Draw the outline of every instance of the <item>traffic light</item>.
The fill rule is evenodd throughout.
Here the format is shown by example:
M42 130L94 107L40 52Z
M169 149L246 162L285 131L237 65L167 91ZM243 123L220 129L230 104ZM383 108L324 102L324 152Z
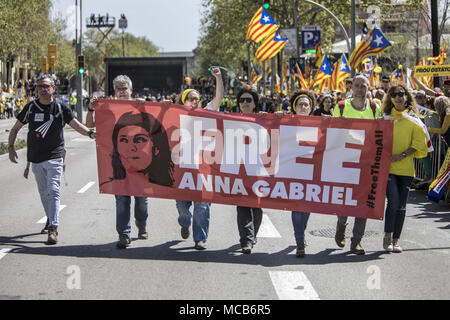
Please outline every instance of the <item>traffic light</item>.
M46 56L42 56L41 59L41 69L42 73L47 73L47 58Z
M77 72L82 75L83 74L85 73L85 62L84 57L83 55L79 55L78 57L77 55Z
M265 9L269 9L271 4L270 2L272 1L269 0L264 0L264 2L263 6Z

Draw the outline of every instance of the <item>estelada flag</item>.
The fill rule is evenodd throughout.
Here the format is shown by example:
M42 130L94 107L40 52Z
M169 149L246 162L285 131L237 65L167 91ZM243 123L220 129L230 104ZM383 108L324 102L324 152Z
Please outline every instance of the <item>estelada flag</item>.
M374 27L367 35L357 46L352 53L349 59L349 65L358 71L361 70L362 60L367 56L376 55L384 51L392 46L392 45L381 30L377 27Z
M331 77L332 75L332 67L330 63L327 58L327 56L325 53L322 64L320 68L315 77L314 81L314 85L318 85L324 80Z
M436 57L431 57L427 58L428 61L432 61L433 64L438 65L442 65L446 59L447 57L446 53L445 42L443 42L441 48L439 55Z
M344 215L382 220L384 215L385 198L392 146L393 122L358 119L346 119L291 115L282 117L272 114L255 114L223 113L185 106L148 102L139 105L136 101L99 99L96 109L98 179L101 193L183 200L285 210Z
M261 46L257 49L256 53L256 57L261 61L264 61L269 59L276 55L280 50L282 50L288 41L288 39L286 38L281 38L279 32L275 30L272 34L268 35L266 39L262 42Z
M278 29L278 26L274 20L270 16L262 6L255 14L249 24L247 30L246 37L251 40L257 43L263 40L267 36L273 32Z

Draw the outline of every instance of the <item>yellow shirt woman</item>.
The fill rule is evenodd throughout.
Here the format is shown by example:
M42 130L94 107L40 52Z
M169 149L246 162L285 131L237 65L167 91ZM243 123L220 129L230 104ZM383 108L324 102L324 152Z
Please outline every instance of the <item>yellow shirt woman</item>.
M393 149L392 154L401 154L410 148L416 149L415 153L411 154L396 162L391 162L390 170L389 173L404 176L408 176L415 177L414 158L421 158L426 157L428 152L427 139L424 130L415 123L408 119L411 116L407 114L408 110L400 112L393 108L391 112L391 115L394 121L393 144Z

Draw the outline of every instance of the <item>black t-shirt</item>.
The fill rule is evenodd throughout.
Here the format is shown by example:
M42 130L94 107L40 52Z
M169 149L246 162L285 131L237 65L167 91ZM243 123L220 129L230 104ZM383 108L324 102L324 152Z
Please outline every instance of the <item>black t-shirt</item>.
M65 156L63 128L65 124L73 120L74 116L71 110L66 104L53 102L48 105L41 104L37 99L27 104L16 118L23 124L29 124L29 128L27 140L27 157L29 162L38 163L52 159L61 158Z

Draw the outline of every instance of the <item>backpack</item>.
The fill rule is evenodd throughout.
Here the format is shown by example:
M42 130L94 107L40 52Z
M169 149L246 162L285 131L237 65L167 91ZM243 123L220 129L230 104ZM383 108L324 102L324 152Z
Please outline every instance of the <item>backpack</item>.
M345 105L345 99L343 102L342 100L338 102L338 106L340 110L340 116L342 117ZM370 106L372 110L374 118L376 118L376 103L372 100L370 100Z

